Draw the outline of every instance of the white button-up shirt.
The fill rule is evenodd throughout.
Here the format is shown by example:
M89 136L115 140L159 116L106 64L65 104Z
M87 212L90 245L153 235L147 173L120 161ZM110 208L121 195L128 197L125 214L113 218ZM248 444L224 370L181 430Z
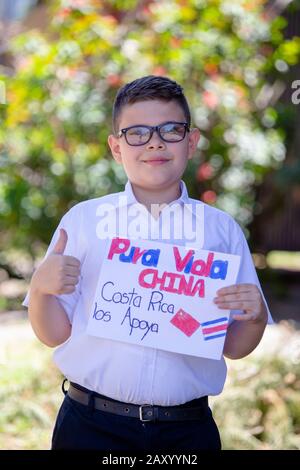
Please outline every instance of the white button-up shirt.
M64 228L68 235L68 243L64 254L76 257L81 263L81 278L73 294L56 296L64 308L72 325L71 337L54 351L54 360L61 372L71 381L104 395L123 402L139 404L178 405L205 395L216 395L222 391L226 376L226 365L224 359L214 360L192 356L91 336L86 333L87 325L92 308L98 279L108 242L106 235L136 237L138 233L141 238L155 239L163 242L225 253L240 255L241 260L237 283L253 283L260 286L246 240L240 228L230 215L199 201L189 198L185 184L181 182L181 197L165 208L157 219L153 218L143 205L138 204L128 181L124 192L113 194L79 203L66 213L54 234L46 255L51 252L58 238L60 228ZM28 306L29 293L24 301L23 305ZM270 313L268 322L272 323ZM138 211L138 224L136 217Z

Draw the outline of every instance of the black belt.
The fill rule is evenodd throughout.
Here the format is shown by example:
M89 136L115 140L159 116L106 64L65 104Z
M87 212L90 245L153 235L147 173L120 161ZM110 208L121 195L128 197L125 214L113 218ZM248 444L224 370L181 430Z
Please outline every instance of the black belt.
M171 406L160 406L144 404L140 405L131 404L119 402L105 397L101 398L97 393L86 390L85 392L82 387L71 382L67 393L70 398L84 405L89 405L91 393L93 397L93 405L95 409L104 411L110 413L135 418L139 418L142 422L159 421L176 421L197 420L202 419L207 416L208 406L208 399L207 395L185 405ZM195 406L190 406L194 403L195 401Z

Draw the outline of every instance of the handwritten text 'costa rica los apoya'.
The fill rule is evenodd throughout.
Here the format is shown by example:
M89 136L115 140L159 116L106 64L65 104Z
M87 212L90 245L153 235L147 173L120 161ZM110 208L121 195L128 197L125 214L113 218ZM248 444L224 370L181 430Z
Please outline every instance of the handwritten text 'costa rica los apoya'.
M173 252L175 268L174 271L164 271L160 273L158 268L161 249L141 249L140 247L132 246L130 240L125 238L114 238L111 243L107 259L111 260L117 255L120 262L135 264L140 263L142 267L145 266L140 273L138 279L139 285L144 288L155 289L181 295L205 297L205 286L203 278L218 279L225 280L228 268L228 261L214 259L214 253L209 252L206 259L195 259L195 251L190 249L182 257L177 246L173 246Z

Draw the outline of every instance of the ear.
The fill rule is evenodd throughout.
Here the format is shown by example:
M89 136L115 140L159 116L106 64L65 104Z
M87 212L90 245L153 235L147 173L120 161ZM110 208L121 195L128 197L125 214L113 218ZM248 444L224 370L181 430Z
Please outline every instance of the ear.
M200 138L200 132L198 128L192 128L189 133L188 138L189 138L188 143L188 159L191 159L196 151L198 142Z
M119 139L112 134L108 136L108 144L112 153L113 157L117 163L122 164L122 159L120 146Z

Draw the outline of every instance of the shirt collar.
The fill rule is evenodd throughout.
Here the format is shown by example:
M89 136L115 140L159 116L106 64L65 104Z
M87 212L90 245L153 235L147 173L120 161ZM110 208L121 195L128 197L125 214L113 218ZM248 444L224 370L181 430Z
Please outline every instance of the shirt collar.
M124 195L125 196L124 200L124 204L121 205L139 204L134 194L130 181L128 180L125 186ZM181 193L179 198L171 202L170 205L174 204L175 203L185 204L189 202L189 198L187 189L185 184L183 180L181 180L180 185L180 189Z

